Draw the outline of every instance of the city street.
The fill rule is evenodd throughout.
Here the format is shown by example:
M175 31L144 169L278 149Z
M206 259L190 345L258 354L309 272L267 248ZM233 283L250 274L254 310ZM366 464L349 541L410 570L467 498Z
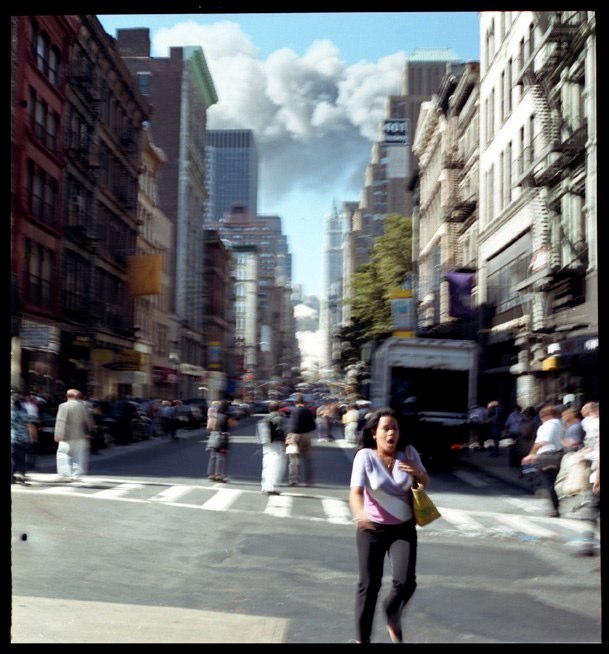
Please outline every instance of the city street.
M353 613L356 572L354 533L346 501L353 450L342 443L315 443L316 485L284 488L280 496L268 497L259 492L260 446L254 441L254 418L242 420L232 441L227 485L207 481L203 430L182 431L179 443L159 439L108 449L93 459L89 477L81 484L58 484L52 456L40 461L27 486L12 486L12 643L348 643L355 635ZM404 643L601 643L600 560L598 546L595 557L577 557L575 546L581 527L573 520L547 518L545 500L471 468L433 473L429 491L444 517L419 531L418 587L405 617ZM372 642L389 643L379 606Z

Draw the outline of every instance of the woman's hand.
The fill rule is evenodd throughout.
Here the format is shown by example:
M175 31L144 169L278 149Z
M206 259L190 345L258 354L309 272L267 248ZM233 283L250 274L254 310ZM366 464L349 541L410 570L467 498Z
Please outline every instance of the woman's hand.
M361 517L357 518L354 518L353 521L356 525L358 529L363 530L374 530L375 528L374 524L366 517Z
M398 465L399 469L411 475L414 480L419 484L425 486L429 483L429 478L426 472L415 463L413 459L406 458L405 460L398 460Z

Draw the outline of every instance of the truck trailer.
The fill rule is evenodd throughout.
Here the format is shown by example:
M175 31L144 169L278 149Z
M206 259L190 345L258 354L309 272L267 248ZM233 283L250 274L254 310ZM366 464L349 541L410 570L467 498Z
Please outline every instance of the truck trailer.
M370 398L373 408L390 407L396 411L408 439L428 462L443 464L451 462L455 454L469 440L468 412L477 402L477 391L478 347L475 341L444 339L391 337L382 343L373 354L371 365L371 385Z

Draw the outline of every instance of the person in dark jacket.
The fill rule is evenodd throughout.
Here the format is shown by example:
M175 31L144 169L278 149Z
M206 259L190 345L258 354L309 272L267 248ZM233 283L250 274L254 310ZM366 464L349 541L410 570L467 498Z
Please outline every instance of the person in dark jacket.
M313 462L312 457L311 434L316 428L315 419L310 409L306 407L302 393L296 393L294 397L295 405L290 414L287 437L286 442L289 462L288 471L288 482L290 486L296 486L300 480L300 463L304 462L304 479L305 485L309 486L313 484ZM295 445L299 451L292 451Z
M280 493L278 489L285 470L285 434L283 422L284 418L279 411L279 402L271 401L268 406L269 413L260 420L257 426L259 441L262 446L262 457L261 490L265 495L279 495Z

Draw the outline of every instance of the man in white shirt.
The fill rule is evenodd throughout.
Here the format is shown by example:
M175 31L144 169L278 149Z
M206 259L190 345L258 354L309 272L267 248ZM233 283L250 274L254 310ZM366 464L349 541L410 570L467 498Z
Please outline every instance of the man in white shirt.
M76 389L69 389L66 393L67 400L59 405L55 425L55 440L58 444L56 456L57 472L64 481L78 481L87 473L89 452L90 435L96 427L93 418L82 398L82 394Z
M537 468L541 483L548 493L552 506L552 510L549 514L550 517L559 517L559 501L554 486L555 481L559 470L563 452L564 427L561 421L559 408L553 405L546 405L540 409L539 416L541 420L541 424L537 430L536 438L529 453L520 461L523 465L534 464Z

